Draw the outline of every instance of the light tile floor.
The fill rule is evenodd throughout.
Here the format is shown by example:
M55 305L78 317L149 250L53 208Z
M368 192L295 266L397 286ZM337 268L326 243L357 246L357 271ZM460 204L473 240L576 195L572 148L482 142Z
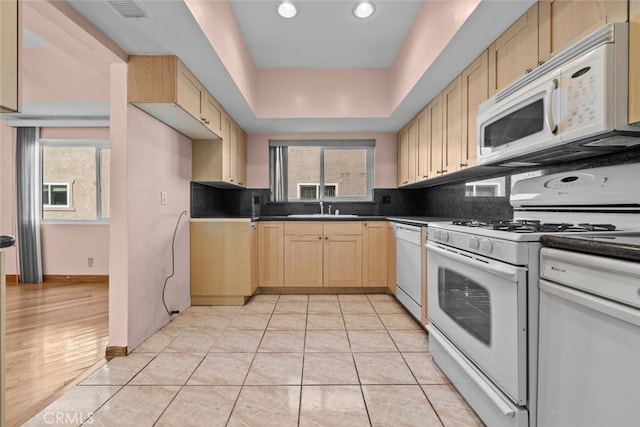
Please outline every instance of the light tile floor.
M390 295L256 295L245 307L192 307L147 340L128 356L110 361L30 420L26 426L73 425L102 426L349 426L483 426L481 422L431 360L426 333Z

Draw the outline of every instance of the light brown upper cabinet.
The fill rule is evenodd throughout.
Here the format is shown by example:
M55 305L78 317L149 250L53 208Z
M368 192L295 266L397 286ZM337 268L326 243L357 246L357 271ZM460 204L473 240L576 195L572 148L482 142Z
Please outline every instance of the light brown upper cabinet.
M630 18L629 55L629 123L640 123L640 55L637 53L640 52L640 0L631 0L629 8Z
M426 113L428 117L428 127L427 134L429 149L429 158L428 177L433 178L443 174L443 137L444 133L443 128L443 96L441 92L426 106Z
M133 55L129 57L128 88L128 102L132 103L171 127L193 139L216 139L222 137L219 133L219 114L214 111L220 108L210 94L205 90L203 86L175 55Z
M535 4L519 19L493 43L488 48L490 91L488 95L492 96L535 68L539 64L538 39L538 4Z
M414 119L417 124L417 157L416 173L417 173L416 181L421 181L428 178L429 166L430 143L429 136L429 118L426 109L421 111L415 119Z
M552 57L565 48L578 41L602 26L614 22L625 22L628 18L628 0L539 0L539 32L540 60L546 60Z
M221 139L193 140L192 149L192 181L197 182L208 183L213 185L225 187L246 187L246 134L226 113L222 112L221 117Z
M463 110L462 103L462 78L459 76L446 87L442 93L444 109L443 114L444 125L442 161L443 167L442 174L456 172L462 168L462 156L463 134L462 126L463 122L462 117Z
M0 0L0 112L14 112L18 111L18 87L19 83L18 62L18 34L19 30L18 5L18 0Z
M473 62L464 70L461 76L462 80L462 129L463 133L462 138L461 168L475 166L477 163L477 120L479 105L483 102L488 99L489 93L488 64L488 52L485 51Z
M397 184L399 187L409 184L409 154L408 131L408 125L399 131L397 139Z

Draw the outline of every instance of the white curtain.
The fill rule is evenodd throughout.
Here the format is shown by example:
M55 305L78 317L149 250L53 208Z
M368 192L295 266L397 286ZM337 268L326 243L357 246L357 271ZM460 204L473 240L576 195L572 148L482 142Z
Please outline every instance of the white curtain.
M285 161L287 146L277 146L271 147L272 153L273 168L271 168L273 172L271 181L272 187L272 200L278 202L286 201L285 173L286 159Z
M37 137L37 128L31 127L18 127L16 132L16 175L18 253L21 281L25 283L39 283L43 282L40 231L41 205L41 174L39 148Z

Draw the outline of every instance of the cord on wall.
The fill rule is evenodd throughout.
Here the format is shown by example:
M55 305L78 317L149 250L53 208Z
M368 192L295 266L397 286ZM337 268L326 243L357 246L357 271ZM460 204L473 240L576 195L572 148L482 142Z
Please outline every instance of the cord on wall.
M172 267L171 274L165 279L162 291L162 299L164 307L168 315L171 316L175 314L179 314L181 312L178 310L174 310L170 311L167 306L165 298L165 293L166 287L168 280L174 276L175 270L175 241L178 227L181 220L183 216L187 214L187 210L183 210L178 219L174 230L171 248L172 262Z

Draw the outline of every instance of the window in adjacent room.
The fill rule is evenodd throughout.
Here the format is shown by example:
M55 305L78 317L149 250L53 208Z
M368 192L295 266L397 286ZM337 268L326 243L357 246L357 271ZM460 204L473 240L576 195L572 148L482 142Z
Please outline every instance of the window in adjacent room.
M110 152L108 142L100 141L75 141L41 140L42 192L42 219L56 221L106 221L109 216L109 170Z
M273 201L313 201L322 200L345 201L369 201L373 199L374 163L374 140L340 141L270 141L270 182Z

